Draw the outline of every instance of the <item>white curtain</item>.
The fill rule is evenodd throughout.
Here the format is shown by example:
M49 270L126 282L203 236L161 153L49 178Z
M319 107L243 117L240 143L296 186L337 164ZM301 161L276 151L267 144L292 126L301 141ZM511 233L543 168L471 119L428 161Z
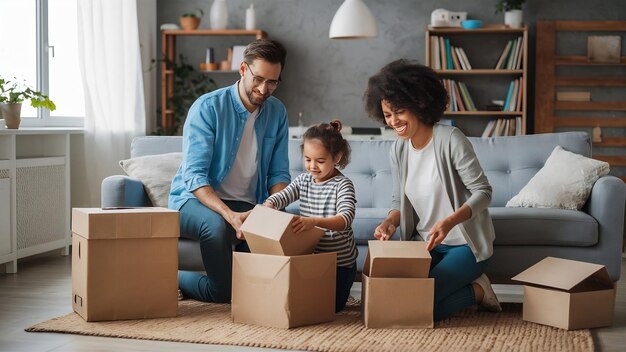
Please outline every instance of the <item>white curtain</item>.
M118 164L119 160L128 158L132 137L146 134L146 124L137 13L137 4L135 0L78 0L78 24L79 62L85 89L86 114L85 118L84 147L85 178L89 194L89 206L100 206L100 188L101 182L106 176L123 173Z

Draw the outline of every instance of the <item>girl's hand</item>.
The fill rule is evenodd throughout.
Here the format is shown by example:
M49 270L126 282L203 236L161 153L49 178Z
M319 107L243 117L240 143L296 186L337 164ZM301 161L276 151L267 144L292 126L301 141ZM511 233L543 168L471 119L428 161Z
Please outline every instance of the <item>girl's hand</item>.
M309 230L315 227L316 225L316 219L311 217L309 217L295 216L293 221L292 222L292 226L294 233L298 234L304 231Z
M374 233L374 237L378 240L387 240L393 235L396 230L396 226L389 220L385 220L375 229Z
M445 220L438 221L433 227L430 232L430 236L427 245L427 250L430 251L437 246L442 243L445 238L453 226L447 219L443 219Z

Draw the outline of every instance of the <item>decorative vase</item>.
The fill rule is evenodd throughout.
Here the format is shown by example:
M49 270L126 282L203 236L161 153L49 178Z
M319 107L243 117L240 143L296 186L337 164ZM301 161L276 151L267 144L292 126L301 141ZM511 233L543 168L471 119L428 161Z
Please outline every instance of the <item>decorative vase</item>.
M215 0L211 7L210 16L210 25L211 29L215 29L218 30L222 29L226 29L228 24L228 9L225 0Z
M181 27L185 30L194 30L198 28L202 19L199 17L180 17L180 23Z
M0 103L0 115L4 118L5 122L6 128L11 129L18 129L21 121L20 117L21 113L21 109L22 103Z
M522 26L522 10L518 9L514 9L516 10L512 10L505 12L505 25L507 25L511 28L521 28Z

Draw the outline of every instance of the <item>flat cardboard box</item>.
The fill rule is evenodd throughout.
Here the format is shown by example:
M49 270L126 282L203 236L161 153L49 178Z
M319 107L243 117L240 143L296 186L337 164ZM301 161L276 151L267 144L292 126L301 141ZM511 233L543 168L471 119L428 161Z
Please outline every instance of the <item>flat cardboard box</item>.
M604 327L612 325L615 299L615 286L611 279L605 266L601 265L552 257L547 257L511 279L526 283L524 287L523 310L523 320L570 330L586 328Z
M557 92L557 101L591 101L591 93L587 91L569 91L565 92Z
M163 208L144 208L105 210L98 208L73 208L72 213L72 308L87 321L94 321L172 317L177 315L177 281L178 259L179 215L177 211Z
M234 322L285 329L300 326L326 322L334 320L335 312L336 253L326 253L298 256L282 256L235 252L233 256L233 276L231 313Z
M431 258L429 253L426 249L426 243L419 241L369 241L367 254L362 275L362 301L361 305L363 322L367 328L433 328L434 284L434 279L428 277Z
M295 216L291 214L260 205L256 205L241 227L248 245L252 253L263 254L289 256L294 256L312 254L315 248L324 234L324 230L320 228L316 228L297 234L293 232L291 224Z

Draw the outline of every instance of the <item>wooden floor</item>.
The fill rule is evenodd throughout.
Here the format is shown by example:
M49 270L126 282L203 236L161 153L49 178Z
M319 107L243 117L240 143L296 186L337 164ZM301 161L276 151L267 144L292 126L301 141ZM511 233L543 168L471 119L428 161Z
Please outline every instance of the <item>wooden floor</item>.
M8 274L0 275L0 351L26 351L30 352L45 351L211 351L271 351L267 349L165 342L84 336L65 334L39 333L27 333L23 329L36 323L71 312L71 266L69 257L56 255L18 264L18 274ZM618 284L618 290L613 327L592 330L597 351L623 351L626 344L626 260L622 260L622 278ZM352 295L360 296L360 287L356 283ZM515 288L507 292L515 292ZM510 301L516 301L514 296ZM500 291L496 289L500 298Z

